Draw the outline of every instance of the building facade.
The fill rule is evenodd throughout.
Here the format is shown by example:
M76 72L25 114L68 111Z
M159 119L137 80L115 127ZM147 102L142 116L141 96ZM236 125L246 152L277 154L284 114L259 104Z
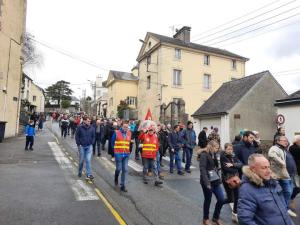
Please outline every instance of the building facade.
M144 40L137 59L139 80L138 87L138 116L141 120L150 107L154 120L158 121L161 113L161 106L180 99L184 100L185 104L185 112L190 116L202 104L225 82L245 76L245 62L249 59L227 51L197 44L190 42L190 27L182 27L173 37L173 38L153 33L148 32Z
M109 73L107 80L104 83L108 91L107 94L107 117L117 117L118 115L117 111L121 101L125 101L132 110L136 110L137 108L137 97L138 81L138 77L134 76L133 73L130 73L110 70Z
M276 128L276 107L274 107L274 101L277 99L286 97L286 93L284 90L271 74L268 70L263 72L225 83L192 115L195 121L194 126L196 133L199 133L203 127L211 128L212 127L217 127L219 131L222 146L227 142L232 142L235 136L239 134L241 130L259 131L261 140L266 141L272 141Z
M284 119L280 125L284 127L286 132L286 136L291 144L294 140L294 136L296 135L300 135L300 122L299 118L300 112L300 90L285 98L276 100L275 105L277 108L277 115L282 115Z
M26 7L26 0L1 0L0 3L0 121L6 121L5 137L15 136L18 132L19 126L19 115L21 100L21 92L20 92L22 77L22 55L21 51L22 47L22 37L25 29Z

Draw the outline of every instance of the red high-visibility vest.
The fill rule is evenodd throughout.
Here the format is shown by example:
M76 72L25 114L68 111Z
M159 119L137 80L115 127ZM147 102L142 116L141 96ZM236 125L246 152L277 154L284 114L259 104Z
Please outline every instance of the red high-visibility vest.
M130 148L131 136L131 132L128 130L126 134L126 137L124 138L121 132L122 131L116 130L116 138L114 148L114 154L130 154Z
M142 158L150 158L155 159L157 154L158 146L158 139L156 134L151 135L147 134L144 134L142 138L143 143L142 152Z

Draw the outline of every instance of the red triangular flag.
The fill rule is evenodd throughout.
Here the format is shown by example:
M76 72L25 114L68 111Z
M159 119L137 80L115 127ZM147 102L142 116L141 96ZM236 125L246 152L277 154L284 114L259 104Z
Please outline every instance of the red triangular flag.
M152 120L152 115L150 110L148 107L147 115L146 113L145 120Z

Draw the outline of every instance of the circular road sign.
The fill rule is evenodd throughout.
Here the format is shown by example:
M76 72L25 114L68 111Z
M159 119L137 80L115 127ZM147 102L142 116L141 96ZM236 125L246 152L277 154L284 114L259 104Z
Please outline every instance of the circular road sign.
M281 114L277 115L277 116L276 120L277 124L281 125L284 124L285 120L285 117Z

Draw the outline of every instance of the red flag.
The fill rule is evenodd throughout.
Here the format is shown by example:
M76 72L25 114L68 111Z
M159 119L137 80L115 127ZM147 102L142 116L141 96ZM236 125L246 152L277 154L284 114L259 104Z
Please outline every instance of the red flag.
M150 110L148 107L147 115L146 113L145 120L152 120L152 115Z

